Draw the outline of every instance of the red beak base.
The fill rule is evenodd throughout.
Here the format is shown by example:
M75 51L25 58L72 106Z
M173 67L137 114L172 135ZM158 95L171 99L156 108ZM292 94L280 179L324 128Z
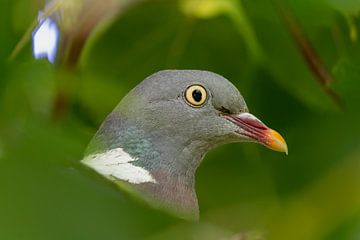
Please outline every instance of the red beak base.
M241 135L257 142L271 149L276 151L288 153L288 148L286 143L283 137L279 133L272 129L268 127L257 118L253 115L249 113L242 113L234 115L225 115L225 118L235 124L241 128L236 132Z

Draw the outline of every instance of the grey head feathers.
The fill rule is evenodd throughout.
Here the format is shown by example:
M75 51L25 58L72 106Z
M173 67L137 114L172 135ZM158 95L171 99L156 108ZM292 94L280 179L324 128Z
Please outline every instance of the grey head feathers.
M197 218L199 213L197 199L194 187L195 172L206 152L218 145L236 141L245 141L250 139L247 135L242 135L239 126L225 117L231 115L235 116L248 111L245 101L234 85L220 75L208 71L190 70L165 70L154 74L145 79L125 96L103 123L89 145L86 155L82 162L107 178L122 186L126 185L141 198L155 206L169 210L186 218Z

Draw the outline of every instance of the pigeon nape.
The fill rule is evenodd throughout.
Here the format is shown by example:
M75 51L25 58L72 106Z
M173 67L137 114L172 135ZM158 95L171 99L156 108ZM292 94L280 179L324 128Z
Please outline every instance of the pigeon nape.
M198 201L195 191L195 172L206 153L211 149L222 144L234 142L256 142L264 145L273 150L287 153L288 149L285 141L280 134L269 128L257 118L248 112L247 106L241 94L233 84L222 76L208 71L190 70L164 70L149 76L127 94L113 111L107 117L90 143L82 163L122 187L131 191L154 207L165 209L183 218L190 219L198 219L199 215Z

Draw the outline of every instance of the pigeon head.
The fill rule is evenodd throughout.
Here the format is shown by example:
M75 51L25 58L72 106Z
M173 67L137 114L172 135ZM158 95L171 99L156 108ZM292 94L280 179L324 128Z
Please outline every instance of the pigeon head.
M208 71L186 70L166 70L154 74L147 78L126 95L115 109L106 119L89 145L86 155L82 162L107 178L137 194L151 204L177 213L186 218L198 218L198 203L194 187L195 172L206 152L219 145L234 142L243 142L248 141L257 142L277 151L287 152L287 147L283 138L275 131L269 128L257 118L249 113L245 101L234 85L221 76Z

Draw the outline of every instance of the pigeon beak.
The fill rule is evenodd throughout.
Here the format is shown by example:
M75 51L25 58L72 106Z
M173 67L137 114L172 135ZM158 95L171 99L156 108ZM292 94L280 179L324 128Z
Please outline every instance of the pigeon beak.
M238 126L239 126L239 130L236 132L242 136L259 143L275 151L284 152L288 155L288 150L286 142L280 134L274 130L268 127L257 118L253 115L249 113L242 113L234 115L225 115L225 118Z

